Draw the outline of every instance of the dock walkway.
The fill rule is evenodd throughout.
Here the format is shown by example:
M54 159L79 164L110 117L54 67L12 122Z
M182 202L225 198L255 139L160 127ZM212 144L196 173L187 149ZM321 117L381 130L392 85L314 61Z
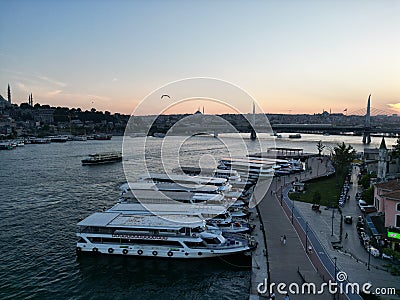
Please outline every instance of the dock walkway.
M260 261L260 255L267 254L267 259L269 264L270 278L267 278L267 269L258 269L253 267L251 286L251 294L250 299L267 299L268 293L262 294L255 294L257 287L261 282L261 277L271 283L277 284L282 282L287 284L294 283L301 285L304 281L315 283L317 287L323 283L323 279L314 267L305 249L297 232L292 224L290 217L286 214L280 201L282 187L291 182L297 177L301 181L323 176L332 171L324 161L320 161L316 158L310 158L308 164L311 168L300 175L296 175L274 178L267 192L265 193L266 185L258 184L254 192L253 196L257 198L264 196L258 207L260 214L260 221L265 231L265 236L267 249L261 249L264 245L259 243L258 252L253 253L253 261ZM312 295L312 299L332 299L332 295L323 294L321 295ZM310 299L310 295L301 295L290 295L290 299ZM286 236L286 246L281 241L281 236ZM275 291L277 298L282 297Z

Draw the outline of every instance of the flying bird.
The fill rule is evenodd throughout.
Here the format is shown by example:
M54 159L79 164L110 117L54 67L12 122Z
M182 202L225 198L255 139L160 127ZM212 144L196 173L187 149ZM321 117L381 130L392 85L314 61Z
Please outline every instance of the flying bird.
M161 96L161 98L162 100L164 96L165 97L171 98L169 95L165 94Z

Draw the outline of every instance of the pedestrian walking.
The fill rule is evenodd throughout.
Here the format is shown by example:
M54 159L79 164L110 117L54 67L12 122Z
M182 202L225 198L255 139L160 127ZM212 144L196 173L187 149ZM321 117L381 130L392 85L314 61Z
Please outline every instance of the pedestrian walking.
M286 235L284 235L283 238L283 244L286 245Z
M345 235L345 239L348 239L348 233L346 231Z

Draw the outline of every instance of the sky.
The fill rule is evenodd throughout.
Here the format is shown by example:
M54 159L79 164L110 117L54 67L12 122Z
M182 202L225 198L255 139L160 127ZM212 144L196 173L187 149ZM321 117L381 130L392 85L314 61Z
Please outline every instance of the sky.
M357 111L365 107L370 93L373 108L400 113L400 1L336 0L219 1L117 0L0 0L0 94L7 98L7 84L11 85L13 103L27 102L29 93L33 93L35 103L82 108L130 114L147 95L170 82L193 77L210 77L230 82L248 92L265 113L319 113L325 110L334 112ZM188 102L175 111L191 113L198 109L199 101ZM206 113L223 113L230 110L207 102L205 106ZM158 112L154 105L148 105L140 113L149 114ZM230 105L236 106L240 100L230 99Z

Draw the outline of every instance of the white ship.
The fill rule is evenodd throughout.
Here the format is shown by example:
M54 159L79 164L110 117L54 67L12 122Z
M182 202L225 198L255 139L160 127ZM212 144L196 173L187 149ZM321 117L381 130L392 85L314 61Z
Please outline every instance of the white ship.
M244 253L253 248L253 243L247 238L240 236L234 236L224 237L220 231L208 230L204 220L197 216L169 215L167 219L152 215L135 215L109 211L100 213L95 213L78 223L79 230L77 234L79 238L76 249L78 253L85 252L122 255L184 258L203 258Z
M227 179L221 178L217 178L201 176L196 176L180 175L160 173L151 173L140 176L140 180L145 182L162 183L171 183L183 185L189 184L192 185L194 184L199 185L205 185L216 186L220 192L227 192L231 190L232 186L228 183Z

